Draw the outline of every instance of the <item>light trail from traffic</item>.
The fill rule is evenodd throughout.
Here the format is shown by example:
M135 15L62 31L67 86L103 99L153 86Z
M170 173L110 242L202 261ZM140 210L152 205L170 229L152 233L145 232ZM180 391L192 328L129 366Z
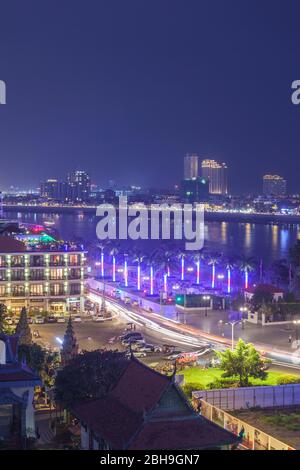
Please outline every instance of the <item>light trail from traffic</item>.
M128 322L132 322L156 332L162 336L162 339L167 338L172 339L182 345L196 347L202 346L208 342L216 349L220 350L224 350L231 347L231 340L223 337L207 333L192 326L184 324L172 319L167 319L161 315L147 312L143 310L138 312L132 310L127 306L120 305L117 301L105 296L106 302L112 312L117 315L123 318ZM271 359L273 364L283 365L287 367L296 368L300 369L300 349L292 353L286 351L282 351L264 344L254 344L257 350L267 359ZM91 288L87 296L92 302L100 304L102 300L102 295L96 290Z

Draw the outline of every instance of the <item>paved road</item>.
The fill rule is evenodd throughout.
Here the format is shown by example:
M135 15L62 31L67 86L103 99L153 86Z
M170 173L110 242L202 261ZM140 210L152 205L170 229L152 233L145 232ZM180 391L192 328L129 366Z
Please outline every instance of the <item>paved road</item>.
M107 304L112 311L119 316L143 325L148 328L161 334L164 338L168 337L196 347L205 341L214 344L214 347L222 348L231 346L231 326L224 324L228 319L232 312L217 311L209 312L205 317L205 312L198 314L177 315L175 312L171 317L164 317L160 314L150 313L138 308L138 309L122 305L111 298L107 298ZM263 327L246 323L243 330L241 325L236 325L234 337L236 341L240 337L249 342L253 342L257 348L267 356L279 363L287 363L297 367L300 366L300 347L296 350L292 348L288 340L289 335L295 336L295 332L293 328L287 330L280 326L269 326ZM101 299L98 292L92 290L90 294L91 300L95 302ZM223 325L220 326L219 320L223 320Z

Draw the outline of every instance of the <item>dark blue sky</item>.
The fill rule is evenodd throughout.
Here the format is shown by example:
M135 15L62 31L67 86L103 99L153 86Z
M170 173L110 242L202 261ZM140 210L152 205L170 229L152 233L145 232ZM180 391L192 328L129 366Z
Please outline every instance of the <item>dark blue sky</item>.
M298 0L88 0L9 0L1 2L0 49L0 78L7 82L7 106L0 106L0 155L1 161L0 186L5 187L14 184L28 187L39 183L40 179L62 175L72 169L87 169L96 181L104 185L112 177L120 184L136 184L166 186L178 182L183 174L183 154L190 152L228 162L230 169L230 181L233 191L258 189L261 176L266 172L276 172L288 177L290 189L300 192L300 107L291 105L291 81L300 78L299 46L300 42L300 4Z

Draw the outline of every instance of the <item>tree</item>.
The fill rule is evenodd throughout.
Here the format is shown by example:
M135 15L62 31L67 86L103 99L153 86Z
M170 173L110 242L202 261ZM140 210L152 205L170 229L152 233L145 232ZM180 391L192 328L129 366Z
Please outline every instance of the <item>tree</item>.
M16 328L16 332L19 336L19 345L28 345L32 344L32 336L27 317L27 311L25 307L23 307L20 316L19 321Z
M71 316L70 315L66 331L64 336L63 345L61 352L61 356L62 364L64 365L68 363L72 358L78 354L78 348L79 348L73 328Z
M55 369L59 366L59 357L58 353L53 353L46 350L36 343L32 343L31 345L26 345L24 344L19 346L18 351L19 360L22 361L26 360L28 366L39 374L43 382L48 386L53 386L54 382Z
M249 273L255 269L255 261L253 257L241 257L240 264L240 269L244 274L244 286L246 290L248 288L249 280Z
M96 350L91 352L84 352L76 356L62 369L58 372L55 382L55 395L57 400L62 402L67 407L71 406L75 403L86 400L100 398L105 396L111 386L118 378L128 362L125 357L125 354L117 351Z
M267 361L262 359L261 358L258 352L251 343L246 344L241 338L237 344L235 350L231 351L229 348L224 352L216 352L221 361L220 368L225 372L221 375L225 378L234 377L239 377L239 387L245 387L249 385L249 378L251 377L255 378L266 379L267 375L266 368Z
M1 303L0 306L0 333L5 331L5 318L7 311L6 305Z

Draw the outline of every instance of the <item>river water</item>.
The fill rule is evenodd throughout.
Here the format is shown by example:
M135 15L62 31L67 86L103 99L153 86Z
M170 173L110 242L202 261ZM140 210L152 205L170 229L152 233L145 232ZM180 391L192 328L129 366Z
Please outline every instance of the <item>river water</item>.
M209 251L215 251L229 255L243 255L248 257L252 256L263 259L265 262L269 263L277 259L288 258L289 249L300 237L300 225L277 225L231 222L214 222L210 221L205 224L205 248ZM22 222L43 224L46 221L50 220L55 222L54 228L56 228L63 239L70 240L75 237L90 241L96 240L96 226L98 219L92 215L80 213L66 214L32 213L25 213L9 212L4 214L5 218L22 220ZM160 242L143 241L143 249L149 251Z

